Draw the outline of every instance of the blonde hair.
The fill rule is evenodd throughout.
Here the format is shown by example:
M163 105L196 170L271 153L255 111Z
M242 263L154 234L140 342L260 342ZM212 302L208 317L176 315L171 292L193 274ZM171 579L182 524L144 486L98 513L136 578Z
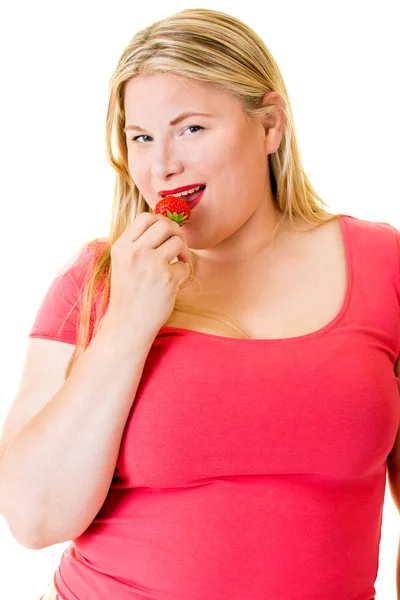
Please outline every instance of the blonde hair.
M152 212L130 176L125 132L124 92L126 83L135 76L165 73L180 76L210 85L227 92L239 99L247 117L265 116L275 109L284 110L286 117L280 148L268 157L272 189L277 208L293 226L295 217L313 225L320 225L337 218L322 207L327 205L315 192L304 171L297 141L289 97L277 63L260 37L244 23L228 14L208 9L186 9L155 23L136 33L123 52L111 77L109 87L109 99L106 122L106 147L108 160L116 172L110 231L106 243L95 240L89 243L95 250L94 267L87 274L83 287L77 326L77 344L65 371L66 380L90 341L91 329L95 332L104 313L110 296L111 264L110 249L133 219L143 212ZM263 96L272 91L278 92L286 101L286 110L275 104L262 105ZM174 309L166 323L170 322L176 311L211 315L181 303L177 297ZM191 251L190 272L181 287L186 287L193 279L197 257ZM100 298L100 310L94 321L91 315L95 298Z

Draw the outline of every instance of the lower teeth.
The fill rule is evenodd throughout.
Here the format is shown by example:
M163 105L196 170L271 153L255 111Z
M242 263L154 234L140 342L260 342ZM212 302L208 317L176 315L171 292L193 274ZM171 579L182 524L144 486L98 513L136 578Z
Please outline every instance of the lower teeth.
M199 196L205 188L202 189L197 191L184 197L187 202L191 202Z

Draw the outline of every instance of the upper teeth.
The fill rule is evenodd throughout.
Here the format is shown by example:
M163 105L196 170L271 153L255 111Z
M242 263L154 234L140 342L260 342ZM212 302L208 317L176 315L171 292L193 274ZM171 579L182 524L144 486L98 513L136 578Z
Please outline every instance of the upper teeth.
M189 190L179 193L172 194L176 197L179 197L188 195L196 191L201 189L201 188L205 186L199 186Z

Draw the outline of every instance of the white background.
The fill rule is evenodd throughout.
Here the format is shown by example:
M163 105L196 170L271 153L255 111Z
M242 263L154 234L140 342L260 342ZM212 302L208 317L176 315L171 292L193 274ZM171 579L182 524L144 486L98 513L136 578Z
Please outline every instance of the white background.
M30 328L42 298L59 269L69 260L86 240L108 236L114 176L105 154L105 123L108 98L108 82L122 52L134 33L151 23L185 8L198 7L198 2L168 2L168 6L130 1L90 2L17 2L2 7L0 16L1 104L1 230L2 278L1 311L2 322L0 418L2 422L18 387ZM305 170L318 194L328 203L328 209L375 221L385 221L400 229L399 190L399 48L398 21L395 17L398 2L386 0L378 2L348 0L332 2L285 0L255 4L213 0L199 5L226 12L246 22L264 39L281 69L292 105ZM56 568L67 543L36 551L28 550L15 542L4 519L0 517L0 597L9 600L38 600ZM400 517L386 488L378 578L376 582L377 600L395 600L395 571Z

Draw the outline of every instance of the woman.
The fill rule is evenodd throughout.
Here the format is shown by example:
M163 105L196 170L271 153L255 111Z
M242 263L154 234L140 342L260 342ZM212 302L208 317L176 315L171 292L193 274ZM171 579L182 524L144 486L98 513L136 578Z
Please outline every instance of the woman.
M34 470L29 501L38 526L25 534L28 546L38 548L72 539L43 599L264 600L333 600L372 600L375 592L386 465L397 465L399 411L396 364L399 353L399 233L392 225L327 213L303 170L288 95L277 64L261 39L247 26L229 15L206 9L188 9L157 22L136 34L123 53L111 79L107 124L107 157L117 173L110 238L94 240L56 278L44 299L29 336L55 350L61 342L74 348L66 369L64 385L9 448L5 464L23 480ZM189 187L190 222L181 227L155 210L159 199ZM400 486L392 484L395 501L400 498ZM19 521L9 508L10 523ZM46 509L39 503L46 493Z

